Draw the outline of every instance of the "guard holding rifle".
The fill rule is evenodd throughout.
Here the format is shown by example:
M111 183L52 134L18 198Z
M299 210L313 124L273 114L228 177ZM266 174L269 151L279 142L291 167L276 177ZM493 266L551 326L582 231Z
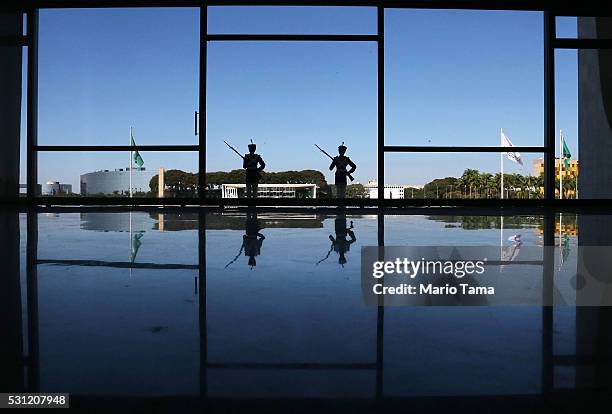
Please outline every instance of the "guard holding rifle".
M243 159L243 168L246 169L246 197L255 198L257 197L258 189L258 183L262 177L262 173L266 165L260 155L255 153L256 147L256 143L255 145L251 139L251 143L248 145L249 153L243 156L233 147L225 141L226 145Z
M338 148L339 155L335 157L331 157L328 153L315 144L318 149L330 158L332 159L329 169L332 170L336 167L335 178L335 183L337 191L337 198L345 198L346 196L347 177L349 177L352 182L354 180L352 173L357 169L356 165L345 155L347 148L342 141L342 143Z

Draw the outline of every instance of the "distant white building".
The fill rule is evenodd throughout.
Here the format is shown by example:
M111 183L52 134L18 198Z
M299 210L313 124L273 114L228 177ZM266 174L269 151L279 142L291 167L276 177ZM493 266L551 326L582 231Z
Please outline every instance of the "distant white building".
M57 181L49 181L41 186L41 194L44 196L54 196L60 194L72 194L72 184L62 184Z
M384 199L403 199L404 195L405 189L410 188L423 188L423 185L396 185L390 184L384 186ZM374 199L378 199L378 184L376 180L370 180L364 186L369 195L369 198Z
M107 194L119 193L117 194L129 194L130 184L130 172L129 168L111 170L102 170L84 174L80 176L80 191L81 195ZM151 191L149 184L151 179L158 173L155 171L148 171L143 167L134 167L132 171L132 188L133 192L147 192Z
M316 198L316 184L258 184L258 197L275 198L296 198L296 190L304 188L311 189L312 198ZM224 198L238 198L238 189L245 189L247 184L221 184L221 196Z

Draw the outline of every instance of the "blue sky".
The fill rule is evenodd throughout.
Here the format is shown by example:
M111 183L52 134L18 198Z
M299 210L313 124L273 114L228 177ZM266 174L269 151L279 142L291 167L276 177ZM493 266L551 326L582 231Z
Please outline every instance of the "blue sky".
M39 100L39 141L40 145L127 144L129 127L133 124L137 144L196 144L192 119L198 104L198 9L160 9L42 10L40 20ZM541 145L543 141L543 84L542 17L541 13L393 9L385 12L386 143L392 145L498 145L501 127L516 145ZM208 44L208 171L225 170L241 167L237 157L223 146L224 138L243 150L252 137L271 171L312 168L327 171L328 161L313 147L316 142L332 151L343 140L349 147L349 154L359 166L355 177L362 182L376 177L376 47L375 43L305 42L226 42ZM376 10L367 8L209 8L209 33L375 33ZM387 154L387 183L422 184L436 177L457 176L467 167L492 172L499 171L499 154ZM124 168L130 159L127 153L39 154L39 181L56 180L73 184L78 192L78 174L101 169ZM565 131L571 149L577 155L577 75L575 51L557 52L557 125ZM147 169L162 167L196 171L197 153L142 153ZM531 161L540 155L524 155L524 169L506 161L506 172L532 173ZM575 19L559 19L559 35L575 35Z

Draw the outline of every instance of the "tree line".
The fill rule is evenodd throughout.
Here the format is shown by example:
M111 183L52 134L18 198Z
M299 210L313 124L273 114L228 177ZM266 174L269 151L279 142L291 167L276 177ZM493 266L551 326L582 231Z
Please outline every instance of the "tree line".
M500 198L501 174L484 173L474 169L466 169L460 177L448 177L435 179L425 184L423 188L406 187L404 191L404 198ZM317 185L317 198L324 198L335 197L335 186L328 184L323 173L316 170L303 170L297 171L264 172L261 184L304 184L308 183ZM543 198L543 175L537 176L514 174L504 174L504 198ZM165 171L165 197L193 197L197 194L198 174L175 169ZM219 186L223 184L245 183L245 169L236 169L228 172L222 171L206 173L206 191L208 197L221 197ZM363 185L359 184L347 185L347 198L366 198L368 194ZM564 198L569 198L576 192L576 179L563 179ZM150 180L151 197L157 195L158 183L158 174ZM296 189L296 196L303 198L312 196L309 189ZM558 179L555 188L559 187Z
M327 198L335 196L335 186L328 184L323 173L316 170L303 170L299 171L264 172L260 184L317 184L317 198ZM198 180L198 173L192 173L175 169L164 171L165 197L193 197L197 194ZM237 184L245 182L245 169L236 169L228 172L220 171L206 173L206 191L208 197L221 197L219 186L223 184ZM347 185L347 197L358 198L364 198L366 194L365 188L360 184ZM151 196L156 196L158 191L159 176L155 175L150 181ZM296 189L296 197L304 198L312 196L309 189Z
M461 177L447 177L433 180L420 189L409 187L404 190L404 198L501 198L501 173L483 173L475 169L465 169ZM543 175L538 176L515 174L504 174L504 198L542 198L544 183ZM573 177L563 180L563 186L564 198L575 197L577 180ZM559 182L557 178L555 188L559 189Z

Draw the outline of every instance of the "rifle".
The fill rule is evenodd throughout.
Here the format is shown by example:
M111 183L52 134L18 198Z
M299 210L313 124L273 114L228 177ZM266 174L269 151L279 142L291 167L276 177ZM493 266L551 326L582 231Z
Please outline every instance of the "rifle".
M328 153L316 144L314 144L319 150L331 159L334 160L334 158ZM351 179L349 180L354 181L354 179L351 174L348 174L347 172L347 176Z
M244 160L244 156L239 152L232 146L224 140L224 143L240 157Z
M239 152L232 146L224 140L224 143L233 151L240 157L244 160L245 159L243 155ZM262 179L262 175L260 171L257 171L257 175L260 180Z
M241 255L244 249L245 245L244 240L243 242L240 249L238 254L236 255L234 259L229 262L224 268L225 269L226 269L238 259Z

